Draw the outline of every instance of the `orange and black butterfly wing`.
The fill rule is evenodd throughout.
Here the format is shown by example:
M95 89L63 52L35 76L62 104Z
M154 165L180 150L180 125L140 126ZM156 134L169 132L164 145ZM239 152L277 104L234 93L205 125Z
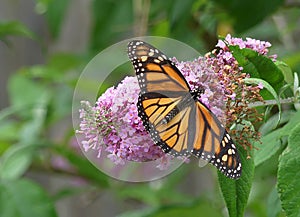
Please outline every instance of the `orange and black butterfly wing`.
M196 102L197 107L195 120L197 132L197 136L193 146L193 150L192 152L195 156L203 159L208 161L215 166L225 175L230 178L236 179L240 177L242 169L240 159L236 148L234 144L232 139L215 115L204 105L200 102Z
M189 92L190 88L185 79L181 73L177 68L172 61L171 61L160 51L154 47L147 43L142 41L135 40L128 43L128 55L134 67L138 80L141 91L141 93L154 92L163 94L170 97L177 97L182 96Z
M155 93L152 92L139 95L138 105L137 103L139 116L142 120L143 124L150 135L155 144L160 146L165 153L168 153L174 156L185 156L190 155L192 150L192 146L195 136L195 130L190 130L195 128L195 121L191 118L195 116L196 107L193 105L185 107L181 109L180 108L181 97L175 98L171 98L163 95L159 93ZM168 115L172 114L173 111L175 116L168 120Z
M131 41L128 46L128 55L135 69L141 91L137 104L139 117L141 118L145 127L155 144L161 146L164 152L174 155L181 155L185 156L192 153L197 157L207 160L218 168L222 173L231 178L238 178L241 174L241 163L235 146L231 138L222 125L212 112L204 105L198 101L187 105L183 105L184 100L193 98L190 88L183 76L174 64L160 51L147 43L140 41Z
M188 129L193 123L189 120L191 112L195 111L195 105L181 109L180 104L184 96L188 96L192 97L190 93L190 88L182 74L172 62L160 51L146 42L136 40L130 42L128 45L128 55L134 67L137 76L141 91L137 106L139 117L141 118L146 129L149 133L153 141L162 148L164 152L174 155L189 155L192 148L191 140L191 134ZM170 112L175 114L167 121Z

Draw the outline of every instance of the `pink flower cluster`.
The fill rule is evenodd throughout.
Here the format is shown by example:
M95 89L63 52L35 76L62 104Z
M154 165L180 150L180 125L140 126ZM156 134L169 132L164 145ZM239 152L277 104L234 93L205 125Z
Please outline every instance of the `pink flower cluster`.
M108 153L107 157L117 164L123 164L127 161L133 161L142 162L155 160L165 155L159 147L154 145L150 137L144 128L138 116L136 104L140 90L137 81L136 77L126 77L116 88L112 87L106 90L98 99L96 103L93 107L86 101L82 101L82 108L80 111L80 118L82 119L78 133L84 134L85 139L82 143L82 147L86 151L93 149L97 151L99 157L103 150Z
M235 141L237 141L246 148L253 148L248 138L259 140L260 137L259 132L249 128L245 123L250 122L254 123L260 121L263 114L259 114L256 109L248 107L249 103L260 101L264 101L260 94L260 90L264 88L262 82L255 86L256 85L249 85L244 82L244 78L249 78L250 74L243 73L243 68L239 66L237 61L232 54L229 48L230 45L237 45L241 49L246 48L251 49L257 52L261 55L268 55L271 44L267 42L249 38L245 39L231 37L231 35L227 35L224 41L219 40L216 47L221 48L220 50L215 50L206 55L207 63L210 64L218 76L219 83L224 87L224 92L226 100L226 125L229 129L233 125L240 125L239 127L231 132ZM276 57L274 55L269 57L275 61Z
M210 65L209 66L206 57L199 57L193 61L179 62L176 58L172 58L172 60L176 66L181 72L188 82L191 89L195 89L200 88L204 90L204 92L199 99L203 103L219 118L222 118L224 115L224 109L225 105L224 101L225 99L224 90L225 90L223 85L220 85L218 78L218 76Z
M218 42L216 46L217 47L221 48L221 49L226 51L227 50L227 46L226 43L230 45L235 45L239 46L240 49L247 48L254 50L263 55L266 55L269 51L269 49L267 48L271 47L271 43L265 41L261 41L256 39L248 38L245 39L247 40L240 39L242 38L238 38L232 37L229 33L225 38L225 42L222 40L218 40ZM227 59L232 57L232 54L229 52L225 52L225 56Z
M80 112L81 123L78 132L86 137L82 142L82 146L85 151L93 150L98 153L98 157L104 151L111 160L116 164L123 164L127 161L143 162L161 159L160 164L157 166L162 169L166 168L169 163L170 157L164 154L159 146L155 146L150 137L144 128L138 114L136 105L140 89L136 77L127 77L116 87L112 87L106 90L98 99L94 107L87 101L82 102L82 108ZM250 48L264 55L268 54L268 49L271 45L270 43L248 38L245 41L239 38L234 38L227 34L225 41L220 40L216 46L222 49L217 53L212 52L207 56L198 58L193 61L180 62L174 57L173 61L184 76L192 89L201 87L204 91L199 100L214 112L217 116L223 120L223 116L227 115L227 122L232 123L237 120L240 116L235 116L241 109L240 104L246 108L247 104L243 104L241 98L253 94L252 98L259 97L259 90L263 88L261 84L256 87L247 89L246 84L241 80L249 76L244 74L226 45L237 45L241 48Z

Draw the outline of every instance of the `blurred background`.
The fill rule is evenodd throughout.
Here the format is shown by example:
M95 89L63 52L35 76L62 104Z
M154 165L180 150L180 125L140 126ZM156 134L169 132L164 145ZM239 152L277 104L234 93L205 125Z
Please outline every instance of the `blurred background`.
M3 181L0 187L0 216L57 216L62 217L141 216L227 216L226 208L217 183L216 171L211 165L200 169L196 163L184 165L174 173L160 180L148 183L128 183L115 180L97 170L82 155L75 138L71 117L73 89L80 74L90 59L107 47L122 40L133 37L147 35L170 37L190 45L201 53L209 52L214 48L219 36L225 36L229 33L236 37L248 37L269 41L272 45L271 54L278 54L278 59L285 62L296 72L300 72L300 0L188 0L184 1L132 0L117 1L105 0L0 0L0 7L0 129L0 177ZM277 164L277 157L256 168L255 178L246 212L248 216L276 216L272 207ZM121 68L115 76L107 81L106 86L115 85L126 74L131 74L131 68Z

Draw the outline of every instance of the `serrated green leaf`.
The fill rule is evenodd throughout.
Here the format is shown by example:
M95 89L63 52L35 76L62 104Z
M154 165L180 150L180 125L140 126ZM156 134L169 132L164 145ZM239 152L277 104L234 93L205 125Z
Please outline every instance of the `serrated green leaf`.
M271 59L263 55L261 55L257 52L251 49L246 48L242 49L241 49L237 46L229 46L230 50L231 50L233 55L238 62L240 64L238 65L243 67L243 72L250 74L251 78L260 78L264 80L272 86L275 90L278 93L280 89L284 84L284 77L281 70L279 69ZM264 93L264 90L261 91L262 96L267 99L271 97L268 93Z
M30 181L26 179L19 179L21 180L9 181L10 182L4 181L0 182L0 197L1 217L32 217L36 216L43 217L57 217L57 214L55 210L54 205L49 197L43 189L35 183Z
M253 158L247 159L247 151L242 147L238 145L238 150L240 157L242 165L242 174L239 180L233 180L228 178L218 171L219 184L226 204L228 212L230 217L244 217L244 211L247 204L248 199L252 184L254 173L254 162Z
M277 130L273 131L270 133L262 137L260 141L262 142L257 142L253 143L253 146L257 148L259 148L254 150L254 163L256 167L270 158L275 154L277 153L281 146L280 133L281 128Z
M279 159L278 176L278 182L277 187L282 206L288 217L300 217L300 184L299 182L300 178L300 174L299 170L300 166L300 125L298 121L298 124L294 127L289 136L288 141L288 146L282 154Z

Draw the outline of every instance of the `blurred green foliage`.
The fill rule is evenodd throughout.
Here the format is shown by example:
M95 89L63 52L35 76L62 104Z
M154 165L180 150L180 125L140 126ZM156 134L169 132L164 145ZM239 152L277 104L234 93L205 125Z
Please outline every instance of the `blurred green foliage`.
M201 52L207 52L214 48L219 35L225 36L228 32L235 36L251 37L269 41L273 44L273 53L277 53L286 64L279 66L249 50L235 50L237 60L248 72L255 73L254 77L263 79L269 83L275 92L265 98L282 98L291 96L293 83L293 71L300 72L299 31L299 20L300 8L282 0L271 1L249 0L244 1L232 0L195 0L179 1L135 0L129 1L93 0L90 6L90 13L85 15L91 17L90 39L84 53L49 53L47 40L32 31L23 23L13 20L0 22L0 40L13 47L12 37L26 37L39 42L44 50L45 64L22 67L11 76L7 85L10 103L8 107L0 111L0 217L58 216L54 204L57 200L83 192L76 187L62 188L56 195L52 195L34 180L27 177L31 170L43 173L50 173L53 177L62 175L84 179L88 186L82 186L83 191L92 191L89 187L95 187L97 191L108 190L127 203L128 200L143 205L143 209L136 210L125 208L118 216L122 217L149 216L224 216L225 203L230 216L299 216L300 179L299 175L300 161L299 139L300 131L300 112L295 110L292 105L283 107L283 111L271 106L264 122L256 126L262 134L261 143L255 143L251 160L246 159L246 153L243 154L244 176L238 181L228 180L219 173L219 181L225 202L215 184L215 191L204 192L201 196L196 196L177 189L190 187L181 185L189 178L193 167L189 165L182 168L162 180L159 189L148 183L134 184L118 182L109 178L98 170L74 148L74 130L70 121L73 90L79 75L90 58L108 46L126 38L145 35L150 35L170 37L188 44ZM73 1L67 0L36 0L36 12L43 15L48 25L48 29L53 44L60 36L66 14ZM68 129L59 140L49 136L49 131L59 125L62 120L68 121ZM63 158L73 170L57 168L52 164L52 159L57 156ZM124 68L120 67L103 87L108 87L112 85L124 75ZM284 84L288 86L289 91L283 91ZM278 19L285 21L284 29ZM290 37L294 41L286 41Z

